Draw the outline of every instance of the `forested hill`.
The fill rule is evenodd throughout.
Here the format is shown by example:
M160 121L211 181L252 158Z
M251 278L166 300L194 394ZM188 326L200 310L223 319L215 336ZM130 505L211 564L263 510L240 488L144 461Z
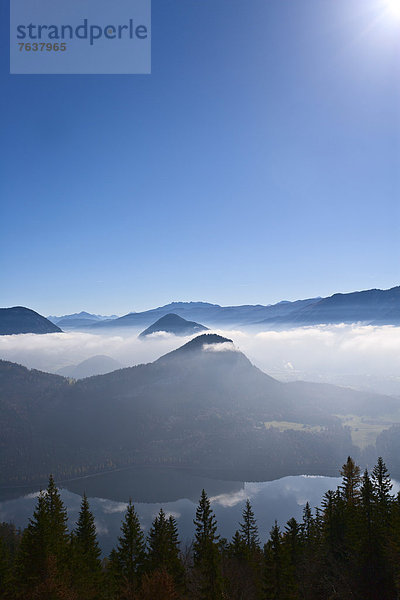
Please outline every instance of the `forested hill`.
M12 363L0 361L0 407L2 418L0 449L1 483L42 482L51 471L60 479L128 465L160 465L183 466L235 480L269 479L291 474L332 474L341 455L358 452L351 442L350 432L335 415L345 406L351 412L369 414L378 407L388 413L397 402L393 399L330 386L283 384L257 369L228 339L205 333L155 362L77 381L26 369ZM290 424L288 429L278 427L281 422Z

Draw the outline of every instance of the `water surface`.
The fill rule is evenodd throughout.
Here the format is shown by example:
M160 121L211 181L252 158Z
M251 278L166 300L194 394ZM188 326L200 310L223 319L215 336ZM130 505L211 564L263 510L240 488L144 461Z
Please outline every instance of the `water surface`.
M335 489L341 480L333 477L307 476L291 476L268 482L237 482L216 480L192 474L183 470L171 469L134 468L68 482L61 484L61 496L68 510L69 526L73 527L78 515L82 495L85 491L94 514L100 543L104 552L108 553L116 542L127 503L131 497L139 516L143 529L147 533L153 519L161 507L177 519L182 543L188 544L194 533L193 519L201 490L205 489L209 496L218 522L219 533L230 540L238 526L245 501L249 498L257 519L261 541L265 542L276 518L282 528L291 516L300 520L307 500L312 507L320 505L324 493L329 489ZM38 490L19 490L0 490L0 520L13 522L19 527L26 526L37 502ZM400 486L395 483L396 492Z

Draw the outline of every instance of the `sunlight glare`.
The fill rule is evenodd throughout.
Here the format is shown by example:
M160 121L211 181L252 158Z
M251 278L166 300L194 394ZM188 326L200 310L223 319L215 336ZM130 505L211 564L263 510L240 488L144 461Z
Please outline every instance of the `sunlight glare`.
M400 0L386 0L387 7L391 14L399 18L400 18Z

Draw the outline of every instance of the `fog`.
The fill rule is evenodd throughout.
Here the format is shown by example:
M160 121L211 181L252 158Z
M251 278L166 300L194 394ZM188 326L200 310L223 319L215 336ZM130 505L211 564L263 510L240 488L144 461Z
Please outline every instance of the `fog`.
M272 331L257 333L240 330L213 330L217 333L233 340L236 348L244 352L254 364L270 375L284 381L301 380L329 382L365 390L369 389L389 394L400 395L400 328L389 326L336 325L332 326L304 327L283 331ZM156 334L144 340L137 339L138 330L129 332L97 334L78 332L42 335L32 335L0 336L0 358L49 372L56 372L59 368L78 363L95 355L108 355L126 366L149 362L187 342L190 338L183 338L168 334Z

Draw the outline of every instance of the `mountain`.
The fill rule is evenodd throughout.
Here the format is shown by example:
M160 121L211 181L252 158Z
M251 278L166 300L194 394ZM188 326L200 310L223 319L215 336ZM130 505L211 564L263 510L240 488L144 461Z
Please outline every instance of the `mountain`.
M63 331L57 326L44 317L32 310L24 307L14 307L12 308L0 308L0 335L7 335L31 333L40 334L45 334Z
M121 328L131 327L135 328L148 327L158 319L172 313L177 315L187 320L203 323L207 326L221 326L250 325L267 318L283 317L298 309L316 301L316 299L308 299L294 302L281 302L277 304L268 306L256 305L249 305L225 307L203 302L173 302L164 306L142 312L130 313L112 321L93 323L91 328L98 329Z
M60 316L52 316L46 317L53 323L64 329L79 329L89 327L94 323L99 322L116 319L118 315L107 316L97 315L81 311L80 313L76 313L68 315Z
M178 336L186 336L195 334L208 329L208 328L198 323L191 321L189 321L173 313L169 313L159 319L153 324L142 332L138 337L144 338L154 333L163 332L171 333Z
M374 289L344 294L335 294L317 301L292 312L288 315L264 319L262 324L289 324L297 326L307 325L361 322L365 324L382 325L387 324L400 325L400 286L386 290Z
M97 355L85 360L77 365L72 365L64 367L58 370L57 374L74 379L81 379L92 376L105 374L122 368L124 366L109 356L101 355Z
M291 327L306 325L359 322L376 325L391 324L400 326L400 286L387 290L376 289L344 294L337 294L324 298L320 297L294 301L282 301L273 305L259 305L223 306L202 302L173 302L164 306L141 312L133 312L118 318L81 320L77 319L73 324L74 328L108 329L147 328L163 317L174 314L186 320L201 323L206 327L250 327L257 329ZM56 323L63 327L72 328L64 320Z
M345 453L357 456L357 450L352 443L349 431L335 415L345 409L347 414L388 414L398 410L398 400L327 385L281 383L259 370L226 338L211 334L203 334L152 363L123 369L107 374L74 381L28 369L6 361L0 361L0 409L2 416L2 435L0 441L0 481L2 485L32 481L45 481L50 472L62 479L133 465L177 466L229 479L247 481L300 473L327 474L335 471Z

